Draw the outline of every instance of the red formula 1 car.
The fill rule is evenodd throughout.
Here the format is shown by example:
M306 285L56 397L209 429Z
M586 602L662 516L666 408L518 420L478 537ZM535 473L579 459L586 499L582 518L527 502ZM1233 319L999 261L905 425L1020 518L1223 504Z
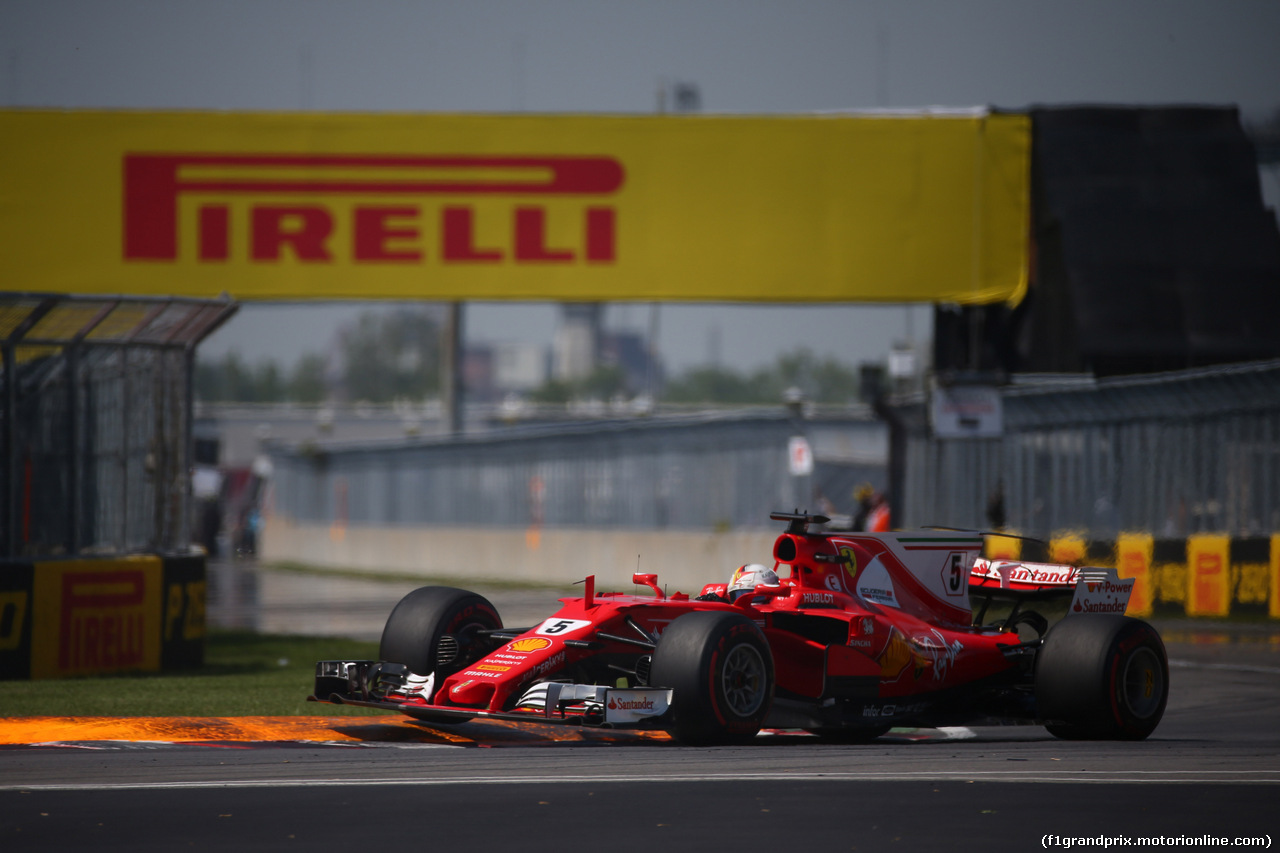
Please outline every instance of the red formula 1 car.
M423 587L408 594L393 610L383 631L379 661L330 660L317 664L314 700L388 709L437 724L488 717L628 728L658 728L687 743L728 743L750 739L763 727L801 729L841 741L871 740L892 727L1034 722L1065 738L1139 739L1151 734L1162 716L1168 693L1167 657L1161 639L1151 625L1122 615L1129 590L1112 573L1046 586L1013 582L1014 569L978 560L983 538L974 532L820 533L808 530L824 517L777 512L770 517L789 524L773 545L776 573L765 568L730 585L710 584L697 596L662 593L655 575L637 574L634 581L652 588L652 596L595 592L593 578L587 578L583 598L565 598L556 614L531 628L504 628L496 609L480 595L447 587ZM1013 601L1008 615L993 624L982 624L970 605L970 586L984 594ZM1051 627L1026 602L1072 596L1067 615Z

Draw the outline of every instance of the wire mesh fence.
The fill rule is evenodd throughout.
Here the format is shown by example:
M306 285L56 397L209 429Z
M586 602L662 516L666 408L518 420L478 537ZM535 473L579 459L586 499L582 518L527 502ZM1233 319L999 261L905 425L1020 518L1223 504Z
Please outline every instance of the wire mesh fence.
M667 417L547 426L455 439L414 439L383 442L274 444L273 512L302 523L383 526L577 526L629 528L735 529L766 526L771 509L824 507L825 496L842 512L849 508L851 487L862 482L884 488L888 447L875 444L885 427L868 417L802 418L758 414ZM1004 429L1000 438L947 440L934 436L925 400L894 407L903 428L897 528L939 525L981 529L1002 526L1040 537L1075 530L1101 540L1134 529L1172 538L1209 531L1249 536L1280 530L1280 360L1150 376L1009 386L1000 391ZM798 478L788 467L787 442L798 433L811 439L818 461L812 473ZM823 451L842 444L862 448L847 459Z
M172 553L186 549L190 540L190 360L195 344L236 309L226 302L13 295L0 300L0 339L3 437L0 548L7 557L51 557L81 554Z
M1002 392L1004 435L993 439L938 439L931 434L924 402L898 408L907 432L902 524L988 528L1001 523L1024 533L1041 536L1064 530L1083 531L1102 539L1128 529L1175 537L1210 531L1246 536L1280 530L1280 360L1217 368L1047 387L1010 387Z

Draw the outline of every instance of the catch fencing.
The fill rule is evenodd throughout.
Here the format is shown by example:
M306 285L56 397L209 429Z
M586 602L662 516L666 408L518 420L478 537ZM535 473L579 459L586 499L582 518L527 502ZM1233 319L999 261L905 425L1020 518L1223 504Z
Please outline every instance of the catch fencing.
M0 298L0 346L4 367L0 380L3 426L0 554L8 558L138 553L175 553L186 549L190 540L190 371L194 346L237 310L226 301L11 294Z
M942 525L988 529L1002 520L1008 528L1042 538L1063 530L1081 531L1096 539L1114 538L1120 531L1143 531L1172 539L1206 531L1248 537L1280 530L1280 360L1147 376L1008 387L1002 390L1003 436L989 439L939 439L932 434L924 400L894 408L905 435L902 510L896 526Z

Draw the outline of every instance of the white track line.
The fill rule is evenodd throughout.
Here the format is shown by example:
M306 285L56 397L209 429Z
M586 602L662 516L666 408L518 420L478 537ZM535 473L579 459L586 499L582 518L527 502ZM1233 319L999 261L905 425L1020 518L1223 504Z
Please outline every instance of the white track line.
M309 779L301 778L200 781L38 784L2 784L0 791L202 790L207 789L306 787L428 787L448 785L536 785L569 784L715 782L738 781L874 782L933 781L1104 784L1138 783L1143 784L1280 784L1280 770L1222 770L1150 771L1126 770L1122 771L961 771L792 773L788 772L741 774L601 775L508 776L381 779Z
M1280 667L1270 666L1237 664L1204 663L1178 659L1171 659L1167 662L1171 668L1200 669L1272 674L1280 674Z

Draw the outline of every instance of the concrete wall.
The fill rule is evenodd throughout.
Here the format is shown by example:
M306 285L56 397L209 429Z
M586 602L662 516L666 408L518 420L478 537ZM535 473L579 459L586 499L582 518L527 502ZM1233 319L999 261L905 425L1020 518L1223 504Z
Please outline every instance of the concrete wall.
M697 594L706 583L727 582L735 567L749 562L772 563L772 546L781 529L725 532L546 528L540 529L441 527L338 527L295 523L275 515L266 521L259 552L265 561L295 561L320 566L359 570L404 572L426 576L483 578L487 580L569 584L595 573L600 589L629 590L639 556L639 571L656 573L667 590Z
M726 582L736 567L749 561L772 565L772 546L781 529L725 532L562 528L543 529L434 527L337 527L294 523L277 516L267 521L259 552L264 560L298 562L343 569L398 572L455 580L461 586L465 579L568 585L594 573L600 589L628 591L640 556L639 571L657 573L659 582L670 592L697 594L706 583ZM1128 613L1137 616L1163 616L1280 618L1280 535L1234 539L1224 534L1198 535L1183 539L1157 539L1146 533L1126 533L1113 540L1088 540L1072 533L1041 544L1008 537L988 537L986 553L989 558L1117 567L1121 576L1138 578Z

